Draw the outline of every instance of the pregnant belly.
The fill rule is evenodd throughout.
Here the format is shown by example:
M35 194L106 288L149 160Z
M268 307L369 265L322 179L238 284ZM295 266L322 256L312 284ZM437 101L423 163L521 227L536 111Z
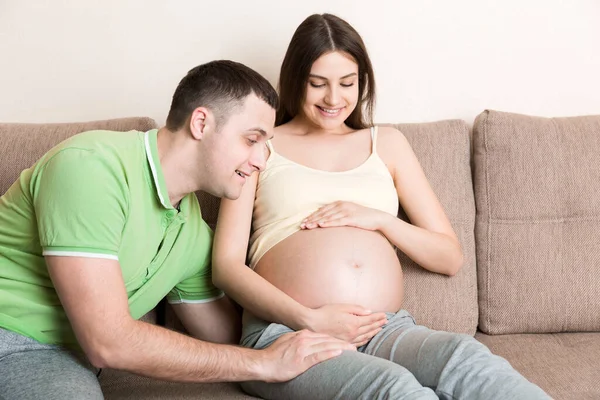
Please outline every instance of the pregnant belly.
M316 308L326 304L343 303L356 304L375 311L394 312L401 308L403 296L403 279L401 267L394 249L385 237L377 232L348 227L324 228L299 231L279 243L267 252L257 264L255 271L297 301L309 308Z

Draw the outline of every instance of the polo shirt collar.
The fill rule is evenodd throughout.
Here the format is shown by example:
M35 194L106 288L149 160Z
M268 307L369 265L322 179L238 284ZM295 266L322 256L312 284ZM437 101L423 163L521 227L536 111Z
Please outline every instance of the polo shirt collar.
M152 175L158 198L163 207L170 209L174 208L170 202L162 168L160 164L157 145L157 137L158 129L154 129L146 132L144 136L146 154L148 162Z

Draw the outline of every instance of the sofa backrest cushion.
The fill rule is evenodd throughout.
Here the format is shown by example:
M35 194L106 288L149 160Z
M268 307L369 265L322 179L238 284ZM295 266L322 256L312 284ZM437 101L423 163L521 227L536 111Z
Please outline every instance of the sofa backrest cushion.
M474 122L474 186L477 209L476 234L480 320L480 330L490 334L577 331L600 331L600 152L600 116L546 118L484 110Z
M408 124L385 124L398 128L407 137L420 161L433 188L444 207L462 244L465 257L465 264L459 274L451 278L429 272L418 266L403 254L399 253L405 276L405 308L412 313L418 323L436 329L474 334L476 329L478 316L474 238L475 209L472 186L470 163L470 143L468 125L462 119L428 123ZM205 193L197 193L201 205L204 219L214 228L217 220L219 200ZM400 217L407 219L401 209Z
M43 124L21 123L0 123L0 195L4 194L9 187L16 181L21 171L33 165L40 157L57 144L71 136L85 131L98 129L120 131L138 130L145 131L157 127L153 119L142 117L126 118L76 123L61 123Z

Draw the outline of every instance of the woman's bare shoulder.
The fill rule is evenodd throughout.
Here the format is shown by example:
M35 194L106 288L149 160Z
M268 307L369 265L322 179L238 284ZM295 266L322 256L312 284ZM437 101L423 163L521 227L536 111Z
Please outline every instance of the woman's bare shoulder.
M398 155L398 152L409 150L410 146L404 134L396 128L392 126L378 126L377 151L382 155Z
M384 125L382 126L377 126L378 132L378 137L382 137L391 140L401 138L405 137L404 136L404 135L400 130L393 126L389 125Z

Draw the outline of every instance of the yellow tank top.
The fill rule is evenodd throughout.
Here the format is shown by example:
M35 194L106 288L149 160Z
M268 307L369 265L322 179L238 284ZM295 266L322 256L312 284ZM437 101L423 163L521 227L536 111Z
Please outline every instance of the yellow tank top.
M348 201L367 207L383 211L395 216L398 212L399 202L393 179L386 165L376 153L377 127L371 127L372 151L368 159L355 169L339 172L332 172L314 169L294 162L276 153L271 143L267 142L270 151L265 170L260 173L258 181L252 219L252 232L249 243L249 265L253 269L265 253L281 241L300 230L301 221L322 206L337 201Z

